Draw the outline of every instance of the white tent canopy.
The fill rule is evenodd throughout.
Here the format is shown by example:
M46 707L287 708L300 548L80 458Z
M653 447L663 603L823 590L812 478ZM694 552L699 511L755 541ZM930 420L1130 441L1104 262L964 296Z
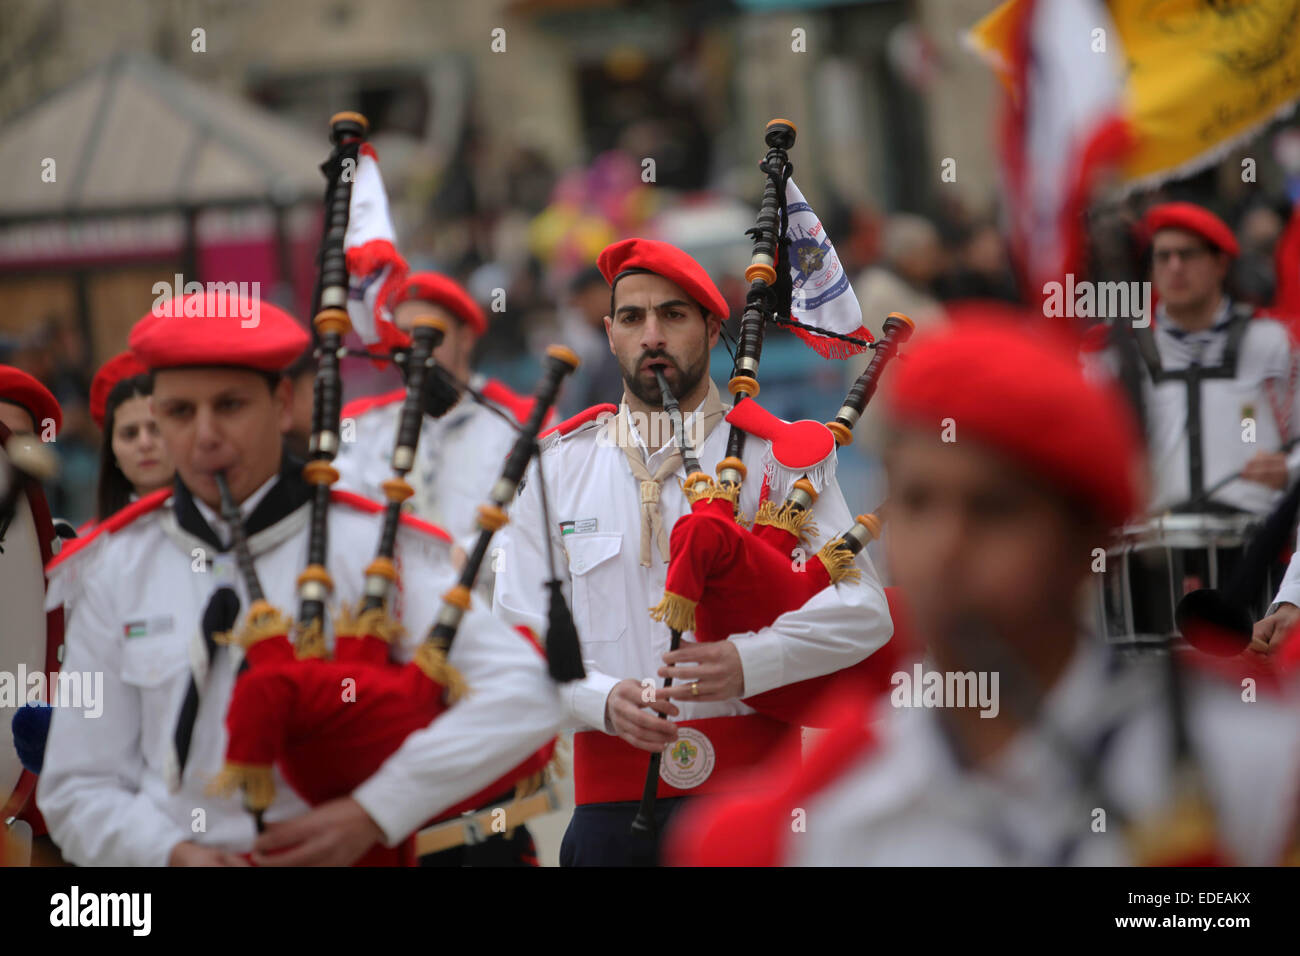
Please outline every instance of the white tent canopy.
M325 128L315 138L263 109L219 91L211 90L144 55L118 56L8 120L0 132L0 167L8 174L0 180L0 218L79 217L98 213L273 201L284 204L321 193L324 181L318 168L330 149ZM53 183L42 180L47 158L55 160Z

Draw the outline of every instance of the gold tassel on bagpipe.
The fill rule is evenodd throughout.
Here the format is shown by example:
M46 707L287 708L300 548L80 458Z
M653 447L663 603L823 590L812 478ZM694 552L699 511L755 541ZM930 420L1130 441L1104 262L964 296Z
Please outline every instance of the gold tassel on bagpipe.
M734 508L737 504L740 490L738 486L729 484L723 484L715 481L702 473L696 473L681 482L681 488L689 505L701 500L724 499L730 501Z
M453 665L449 662L443 649L427 640L421 643L414 656L414 663L430 680L446 689L448 704L454 703L466 695L468 691L466 682Z
M406 633L401 623L397 621L383 608L373 608L355 613L344 606L335 617L334 632L336 637L354 637L373 636L392 646Z
M844 538L837 538L826 543L817 553L817 557L825 567L832 582L836 584L845 581L856 584L861 578L861 571L854 563L855 554L843 546Z
M295 632L294 642L295 656L299 659L315 658L324 659L329 655L320 619L314 619L304 628L300 628Z
M262 811L269 807L275 797L275 788L271 765L240 764L227 762L206 788L209 794L227 797L242 789L244 794L243 800L246 807L253 811Z
M214 636L216 643L224 645L237 644L246 651L255 644L265 639L288 634L289 621L275 608L264 600L254 601L243 625L234 632L223 632Z
M665 592L664 599L649 611L652 619L663 622L672 630L680 632L694 631L696 602L671 592Z
M817 527L813 519L813 512L807 508L793 507L788 504L780 504L770 499L762 502L753 521L753 526L768 525L785 531L796 537L802 545L806 546L809 540L817 536Z

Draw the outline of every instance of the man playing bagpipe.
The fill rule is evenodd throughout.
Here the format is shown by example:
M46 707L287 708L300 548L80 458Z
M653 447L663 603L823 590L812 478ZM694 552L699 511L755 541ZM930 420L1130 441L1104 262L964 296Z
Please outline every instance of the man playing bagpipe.
M493 608L506 620L538 628L546 618L546 559L553 556L571 600L587 676L561 691L569 716L579 728L574 743L576 809L561 850L561 865L653 864L657 857L657 837L630 832L646 782L648 757L674 745L685 759L665 759L654 815L661 826L685 797L725 787L732 772L757 762L790 727L751 709L740 698L851 666L887 642L892 630L885 597L868 559L859 557L856 580L845 579L760 631L709 644L689 642L670 654L670 628L647 613L663 597L669 558L669 530L691 508L680 484L687 476L667 422L656 368L678 401L691 445L706 472L722 462L728 442L724 405L708 372L710 354L729 309L717 287L695 259L665 242L629 238L603 250L598 263L612 291L606 331L626 385L620 406L597 406L557 426L540 444L538 469L530 470L502 544ZM741 465L751 476L739 493L738 510L751 519L763 500L781 501L800 475L776 464L768 439L749 434ZM818 527L806 541L809 560L829 535L854 524L834 478L832 457L807 475L817 494L812 516ZM666 692L657 678L677 679Z
M54 718L38 794L55 839L68 859L80 865L351 864L377 847L395 847L425 822L490 784L553 737L562 713L542 655L524 637L477 607L466 611L447 661L472 691L436 720L412 732L370 778L350 793L309 808L278 773L266 770L274 795L257 821L267 824L261 836L237 798L213 796L213 781L227 759L227 708L246 653L227 636L247 629L251 601L246 562L252 563L268 604L287 610L307 561L312 489L299 462L282 455L282 431L289 426L290 384L279 375L308 345L308 334L288 315L265 302L215 310L200 296L144 318L131 334L130 347L154 375L154 415L177 468L176 484L135 502L60 561L88 561L77 615L68 637L64 670L104 673L103 714L97 719L67 708ZM454 580L448 534L433 525L403 516L392 557L397 573L392 612L405 631L392 636L391 656L406 661L440 610L442 593ZM356 606L381 523L380 505L336 491L325 517L333 597L330 607ZM241 517L242 532L223 517L221 491L229 497L224 515ZM258 316L250 328L240 314Z
M891 498L887 558L929 652L924 662L893 676L892 708L878 714L862 695L847 695L831 727L799 765L788 747L754 772L770 789L693 807L673 821L668 858L680 865L1145 865L1274 864L1285 858L1300 803L1300 720L1262 677L1255 697L1237 680L1206 679L1186 646L1123 667L1096 636L1081 633L1078 613L1098 547L1141 503L1141 446L1136 424L1119 391L1084 379L1071 344L1032 330L1028 319L976 306L927 338L919 335L893 380L887 410L895 433L885 448Z
M449 410L425 416L418 448L418 460L410 479L416 493L410 504L414 513L445 528L462 547L474 533L474 510L496 478L515 438L516 431L500 411L519 424L526 419L532 403L497 381L472 373L471 352L489 327L485 312L463 287L450 278L429 271L407 275L390 304L396 328L409 333L416 315L433 315L447 320L445 336L433 354L434 360L459 383L467 383L497 408L491 409L468 395L443 397L456 402ZM341 474L340 486L380 499L381 485L393 475L390 460L404 389L358 399L343 407L342 419L354 421L354 438L343 442L334 464ZM491 575L482 576L490 594ZM430 389L447 386L440 382L430 382Z

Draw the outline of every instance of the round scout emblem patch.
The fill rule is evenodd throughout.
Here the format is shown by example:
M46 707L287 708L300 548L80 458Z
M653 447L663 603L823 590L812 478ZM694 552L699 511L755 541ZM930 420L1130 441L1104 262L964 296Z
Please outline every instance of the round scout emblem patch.
M691 789L703 783L712 773L716 760L715 750L708 737L695 728L685 727L680 729L678 739L665 748L660 766L660 776L668 784L678 789Z

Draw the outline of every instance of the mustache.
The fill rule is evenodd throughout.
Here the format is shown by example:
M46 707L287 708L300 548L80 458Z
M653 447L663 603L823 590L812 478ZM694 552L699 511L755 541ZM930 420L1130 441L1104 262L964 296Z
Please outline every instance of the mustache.
M661 350L651 350L642 353L636 362L636 366L639 370L648 362L654 360L661 360L673 368L680 370L674 359L667 353Z

